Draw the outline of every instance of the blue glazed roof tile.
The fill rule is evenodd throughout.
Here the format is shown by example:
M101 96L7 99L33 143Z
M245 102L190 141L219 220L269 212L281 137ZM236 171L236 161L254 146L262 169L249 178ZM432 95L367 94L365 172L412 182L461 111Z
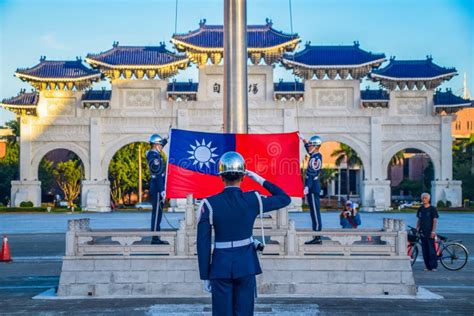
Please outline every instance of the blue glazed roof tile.
M461 105L468 106L472 105L472 101L464 99L458 96L454 95L450 89L448 89L444 92L440 91L442 90L437 90L433 97L434 104L438 106L459 106Z
M21 77L24 75L35 78L42 79L81 79L87 77L100 77L100 72L92 69L88 68L83 64L81 58L74 61L47 61L43 56L40 60L40 63L31 68L17 69L16 74Z
M158 46L118 46L118 43L114 43L113 49L97 54L87 54L86 61L93 64L97 62L112 66L126 65L135 66L160 66L169 64L180 61L185 61L187 57L173 53L167 50L164 45Z
M357 41L354 45L344 46L312 46L308 43L305 47L305 49L292 55L288 54L284 54L284 62L289 63L298 63L308 67L341 66L356 66L373 63L380 63L385 60L385 54L376 54L360 49Z
M7 99L3 99L1 103L4 104L8 105L21 106L32 106L37 105L39 98L39 94L36 92L31 92L27 93L22 91L16 96Z
M372 71L371 76L375 78L380 77L399 79L432 79L437 77L452 76L456 74L456 68L449 68L441 67L432 62L432 58L429 57L425 60L396 60L393 58L390 59L390 63L384 68Z
M286 34L280 31L273 29L272 24L268 19L266 25L247 25L247 49L258 48L266 48L281 45L299 38L297 34ZM201 21L199 29L190 32L186 34L174 34L172 39L191 45L203 48L223 48L223 25L206 25L205 22Z
M300 82L285 82L281 81L277 83L274 83L274 92L304 92L304 84Z
M83 94L82 99L82 101L110 101L112 92L111 90L88 90Z
M167 92L189 92L194 93L198 91L198 83L188 82L177 82L173 81L173 82L167 84Z
M379 101L380 100L384 100L389 101L389 95L387 91L382 89L374 90L367 89L365 90L361 90L361 100L366 101L370 101L375 100Z

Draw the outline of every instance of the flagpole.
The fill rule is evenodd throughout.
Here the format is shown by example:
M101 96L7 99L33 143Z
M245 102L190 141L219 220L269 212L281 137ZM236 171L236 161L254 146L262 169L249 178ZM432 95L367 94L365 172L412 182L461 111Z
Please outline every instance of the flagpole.
M224 100L223 111L224 133L248 133L248 104L247 81L247 33L246 0L224 0Z

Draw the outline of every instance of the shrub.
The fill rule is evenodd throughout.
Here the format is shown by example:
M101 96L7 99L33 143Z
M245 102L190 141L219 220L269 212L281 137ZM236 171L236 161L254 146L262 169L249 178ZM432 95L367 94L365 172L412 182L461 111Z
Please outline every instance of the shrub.
M445 207L445 203L441 200L440 199L437 203L437 208L444 208Z
M20 203L20 207L32 207L34 206L33 202L29 201L23 201Z
M453 205L452 204L451 201L447 200L446 203L446 207L449 208Z

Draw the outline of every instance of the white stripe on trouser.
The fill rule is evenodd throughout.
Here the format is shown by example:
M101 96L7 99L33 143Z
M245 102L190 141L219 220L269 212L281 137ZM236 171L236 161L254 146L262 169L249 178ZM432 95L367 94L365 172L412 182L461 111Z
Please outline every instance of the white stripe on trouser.
M160 193L158 193L156 208L154 209L156 209L155 216L155 220L154 227L153 231L157 231L158 217L160 201Z
M317 212L314 200L314 195L315 194L311 193L312 198L313 210L316 223L316 229L318 232L319 228L319 223L317 215Z

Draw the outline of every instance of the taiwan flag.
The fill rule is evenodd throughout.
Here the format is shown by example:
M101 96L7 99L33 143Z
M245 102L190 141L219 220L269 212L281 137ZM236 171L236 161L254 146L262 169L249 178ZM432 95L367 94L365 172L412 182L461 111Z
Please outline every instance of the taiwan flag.
M297 133L263 134L230 134L199 132L176 129L172 129L170 135L170 144L166 183L166 197L171 198L184 198L190 193L196 198L204 198L221 192L224 187L222 180L218 173L218 163L222 155L229 151L235 151L241 154L246 162L246 168L257 173L266 179L282 188L289 195L295 197L303 197L303 187L300 169L299 152L299 139ZM270 195L262 186L245 176L241 187L243 191L256 190L265 195Z

